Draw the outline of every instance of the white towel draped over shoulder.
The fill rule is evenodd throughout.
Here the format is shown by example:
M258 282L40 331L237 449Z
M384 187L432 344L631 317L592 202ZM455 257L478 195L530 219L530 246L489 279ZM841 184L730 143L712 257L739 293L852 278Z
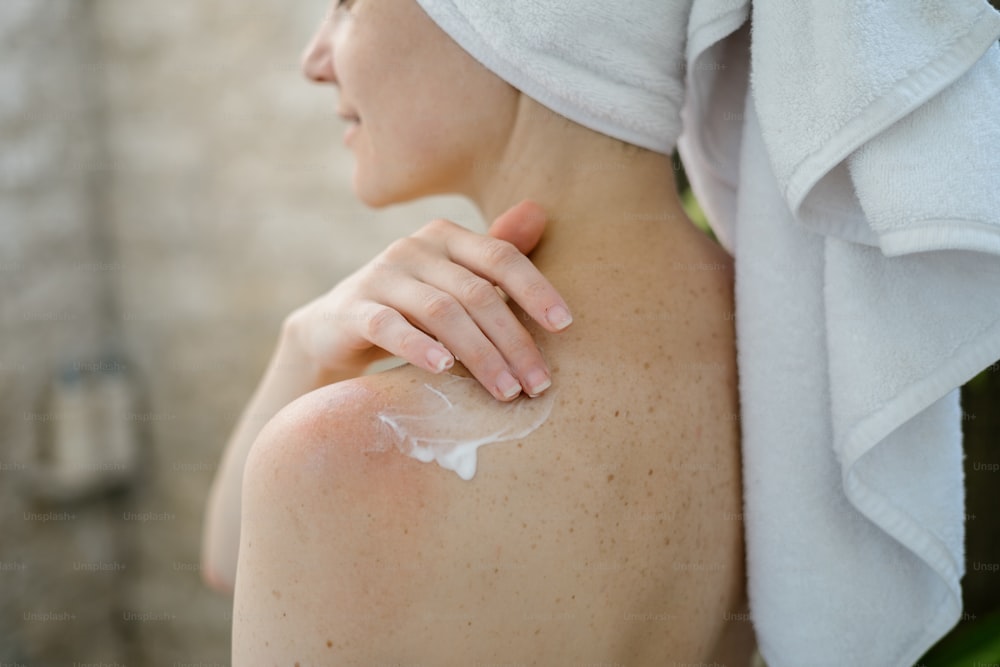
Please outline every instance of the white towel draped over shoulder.
M438 25L479 61L526 94L581 125L665 154L677 144L696 194L721 242L736 257L736 293L749 589L753 624L768 667L910 666L957 622L961 612L960 580L964 573L964 504L959 386L1000 358L1000 17L984 0L632 0L621 4L601 0L417 0Z
M762 655L770 667L843 665L910 666L960 619L964 567L964 504L959 386L1000 357L1000 15L981 0L827 2L823 0L695 0L688 30L686 95L678 146L695 192L718 236L736 258L736 300L743 442L745 513L751 611Z

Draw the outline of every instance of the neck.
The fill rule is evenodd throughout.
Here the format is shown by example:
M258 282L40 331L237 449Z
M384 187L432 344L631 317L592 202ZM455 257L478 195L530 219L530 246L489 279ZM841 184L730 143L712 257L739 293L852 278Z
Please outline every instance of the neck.
M664 243L653 242L661 237L667 246L680 248L692 241L692 232L701 236L684 213L676 191L674 166L669 156L627 145L567 121L522 95L518 118L501 156L486 168L474 170L467 192L487 222L526 198L541 205L549 217L542 241L533 255L536 265L608 261L608 257L623 254L641 261L644 253L656 246L661 253Z

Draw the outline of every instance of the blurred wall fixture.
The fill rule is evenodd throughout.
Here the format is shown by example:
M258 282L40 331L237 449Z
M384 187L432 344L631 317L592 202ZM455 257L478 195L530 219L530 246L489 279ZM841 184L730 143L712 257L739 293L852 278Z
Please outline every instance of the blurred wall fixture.
M96 362L65 364L42 397L36 419L36 432L33 468L36 477L30 486L31 492L40 499L62 502L77 501L128 487L137 474L139 435L137 425L135 381L126 364L112 354Z

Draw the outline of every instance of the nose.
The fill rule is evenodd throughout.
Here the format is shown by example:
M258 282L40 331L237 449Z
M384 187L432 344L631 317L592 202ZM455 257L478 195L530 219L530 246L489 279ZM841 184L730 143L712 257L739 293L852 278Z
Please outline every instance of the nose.
M303 52L301 60L301 68L305 77L316 83L337 83L333 62L332 35L333 22L332 17L325 17L309 44Z

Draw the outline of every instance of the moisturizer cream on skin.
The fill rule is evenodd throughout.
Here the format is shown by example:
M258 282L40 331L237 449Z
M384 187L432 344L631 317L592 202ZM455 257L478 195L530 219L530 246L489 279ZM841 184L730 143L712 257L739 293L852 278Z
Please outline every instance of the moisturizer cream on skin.
M523 397L508 403L497 402L475 379L448 374L435 377L420 388L417 402L405 413L389 408L379 413L377 418L391 429L401 452L423 462L435 461L443 468L454 471L464 480L472 480L477 468L477 452L480 446L524 438L541 426L551 414L555 393L551 390L536 398Z

